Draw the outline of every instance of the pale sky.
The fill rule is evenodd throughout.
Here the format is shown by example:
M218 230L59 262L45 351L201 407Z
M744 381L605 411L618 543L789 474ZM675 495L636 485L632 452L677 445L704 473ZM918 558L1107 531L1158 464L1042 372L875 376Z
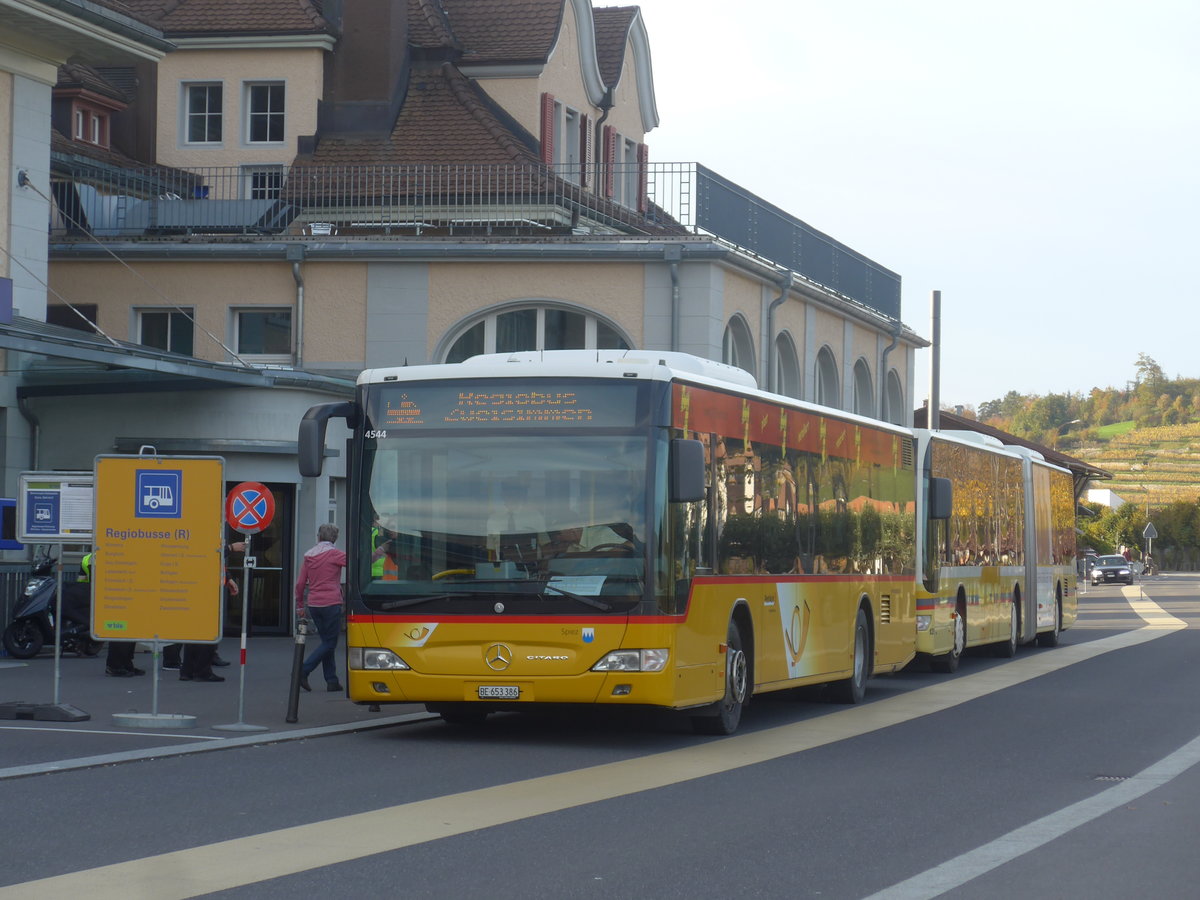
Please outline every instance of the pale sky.
M1009 392L1047 394L1126 384L1140 351L1152 356L1169 376L1200 377L1200 36L1200 3L1195 0L1010 0L1003 4L956 0L629 0L640 6L650 39L660 126L646 136L652 162L698 161L902 276L902 320L929 339L931 291L942 291L942 403L976 405ZM928 351L919 351L915 407L928 395Z

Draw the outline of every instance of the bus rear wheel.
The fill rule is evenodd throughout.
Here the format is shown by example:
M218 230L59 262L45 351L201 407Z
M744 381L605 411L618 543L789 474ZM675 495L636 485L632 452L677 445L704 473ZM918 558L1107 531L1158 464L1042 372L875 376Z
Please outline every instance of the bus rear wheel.
M743 642L740 630L735 622L730 621L727 633L725 696L706 714L693 716L691 720L694 732L702 734L731 735L738 727L743 709L748 699L750 679L748 659L743 649Z
M833 698L838 702L850 704L860 703L864 699L869 672L869 627L866 611L860 606L856 618L853 643L852 675L848 678L831 684Z
M953 625L954 631L952 648L948 653L930 658L930 663L935 672L952 673L957 670L966 643L965 604L961 597L956 608Z
M1005 658L1012 658L1016 655L1020 632L1019 601L1015 598L1010 607L1010 625L1008 639L993 646L996 657Z
M1051 631L1039 633L1037 636L1037 644L1041 647L1050 648L1057 647L1060 639L1061 623L1061 596L1056 593L1053 614L1053 627Z

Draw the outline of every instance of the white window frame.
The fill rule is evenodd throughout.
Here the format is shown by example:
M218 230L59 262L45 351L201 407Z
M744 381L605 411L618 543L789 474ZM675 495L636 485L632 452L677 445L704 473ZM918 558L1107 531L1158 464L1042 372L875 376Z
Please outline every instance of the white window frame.
M284 165L253 165L242 167L242 173L245 199L278 199L282 191L284 175ZM267 193L260 196L255 196L254 178L259 175L270 177L275 175L278 179L278 184L272 188L266 188Z
M278 80L244 81L242 90L243 106L243 144L255 146L278 146L287 142L287 99L286 82ZM253 99L255 88L270 88L277 87L282 91L281 105L278 110L271 108L269 102L267 110L255 110ZM267 132L270 133L272 121L277 117L281 123L281 136L277 139L256 140L253 136L255 117L265 117L267 121Z
M137 343L148 346L144 339L144 316L149 315L167 315L167 347L154 349L162 349L168 352L175 352L170 349L174 321L173 317L177 315L185 315L187 319L187 327L192 333L192 352L186 355L195 356L195 338L194 309L189 307L148 307L144 308L135 308Z
M86 128L86 116L85 111L81 108L74 109L74 139L80 141L85 140Z
M546 314L548 310L563 311L582 316L584 320L584 349L596 349L598 324L601 320L632 349L634 345L630 343L623 332L612 321L585 310L568 306L530 304L498 309L481 316L474 317L453 332L453 337L446 343L439 359L444 361L461 338L481 321L485 324L482 353L496 353L497 321L501 315L531 309L537 310L536 323L535 346L529 350L544 350L546 339Z
M226 129L225 94L223 81L194 81L192 82L181 82L182 100L181 106L182 114L182 125L181 144L200 147L219 147L224 144ZM207 108L200 112L194 112L192 105L193 95L192 88L220 88L221 112L211 113ZM216 140L191 140L191 124L195 116L202 117L206 124L214 118L220 123L220 138ZM205 127L204 131L206 135L209 129ZM206 100L210 96L206 93Z
M259 365L289 365L293 363L295 332L294 312L292 306L239 306L230 309L231 320L232 345L238 356L248 363ZM242 315L258 313L263 314L280 313L285 311L289 316L289 351L285 353L255 353L242 351L240 338Z
M556 100L554 106L553 136L554 162L558 175L568 181L578 184L581 180L582 160L581 133L581 112Z

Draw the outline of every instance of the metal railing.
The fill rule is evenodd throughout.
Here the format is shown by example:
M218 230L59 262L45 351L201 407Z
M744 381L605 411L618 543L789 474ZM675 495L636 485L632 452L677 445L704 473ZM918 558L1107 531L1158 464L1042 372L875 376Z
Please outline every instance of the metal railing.
M316 166L300 163L287 167L234 167L181 170L163 168L135 170L89 168L52 176L54 207L51 230L61 235L86 234L102 239L167 238L200 234L292 236L326 235L344 237L413 236L502 236L687 234L695 166L691 164L617 165L583 175L578 166L506 165Z
M619 164L590 167L531 164L463 165L317 166L301 162L290 166L202 168L188 171L167 168L121 169L90 164L57 164L52 175L51 233L59 240L175 240L204 234L214 240L466 238L528 239L604 237L608 239L704 235L783 268L896 320L900 314L900 277L779 208L696 163Z

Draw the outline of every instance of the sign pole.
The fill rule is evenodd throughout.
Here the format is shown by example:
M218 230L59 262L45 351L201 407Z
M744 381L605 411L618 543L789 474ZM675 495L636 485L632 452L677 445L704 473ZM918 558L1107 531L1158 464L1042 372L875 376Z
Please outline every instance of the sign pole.
M55 564L56 576L56 595L54 661L54 681L53 704L56 708L60 703L62 632L64 625L62 617L62 560L63 544L57 544L58 554Z
M245 677L246 668L250 585L252 569L256 567L256 561L251 551L251 536L264 530L272 521L275 510L274 497L265 486L256 482L244 482L232 488L227 497L225 507L227 525L244 534L245 544L243 567L242 614L240 645L240 680L237 723L217 725L213 729L236 731L259 731L268 730L266 726L247 724L244 719Z
M255 561L251 553L251 535L246 533L243 573L242 598L242 615L240 641L238 719L236 723L221 725L215 725L213 729L236 731L261 731L268 730L267 726L249 724L244 721L245 678L247 655L248 618L251 572Z

